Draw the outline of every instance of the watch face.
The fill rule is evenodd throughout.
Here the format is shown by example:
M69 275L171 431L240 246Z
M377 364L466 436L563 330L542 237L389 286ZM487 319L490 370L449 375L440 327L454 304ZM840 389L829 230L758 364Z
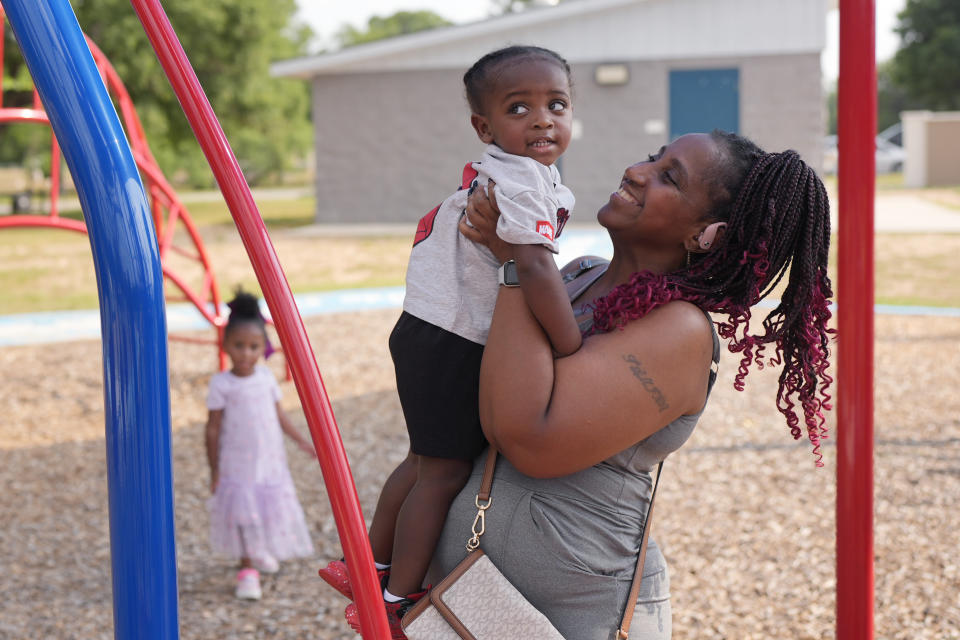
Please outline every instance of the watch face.
M504 284L511 286L515 286L519 285L516 263L512 261L510 261L504 264Z

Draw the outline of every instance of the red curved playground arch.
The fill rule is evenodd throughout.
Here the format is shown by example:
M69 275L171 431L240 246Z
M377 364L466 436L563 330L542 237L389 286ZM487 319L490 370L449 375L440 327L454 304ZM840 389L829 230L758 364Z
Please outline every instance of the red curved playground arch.
M216 340L199 340L216 345L221 369L226 365L225 355L219 349L225 317L220 314L221 301L215 275L201 237L187 210L163 174L150 149L141 123L129 94L109 60L88 36L87 42L97 67L111 97L115 102L146 191L150 200L163 274L168 286L166 300L190 302L217 331ZM59 212L60 170L60 148L51 128L49 192L49 207L46 213L0 216L0 229L19 227L42 227L67 230L87 234L84 221L61 217ZM32 108L6 107L3 103L3 79L0 73L0 125L12 123L27 123L50 127L49 119L34 89ZM196 273L191 275L175 269L171 263L174 257L183 258L196 267ZM171 340L198 341L186 337L170 335ZM0 22L5 30L5 15L0 5ZM0 61L3 56L3 38L0 36Z

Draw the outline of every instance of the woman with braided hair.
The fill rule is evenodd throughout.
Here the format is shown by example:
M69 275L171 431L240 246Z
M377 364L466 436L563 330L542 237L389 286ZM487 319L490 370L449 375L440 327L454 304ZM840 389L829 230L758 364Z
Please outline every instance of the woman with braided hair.
M578 352L557 358L518 287L501 286L481 368L480 409L484 434L500 452L481 547L507 578L568 638L582 640L614 638L627 601L652 489L651 470L689 438L710 394L722 337L742 359L733 385L740 390L751 365L782 365L776 403L795 439L805 432L812 444L815 464L820 465L820 439L826 436L823 411L828 409L829 301L832 294L827 268L830 229L828 200L822 182L795 152L766 153L744 137L716 131L683 136L626 170L617 189L598 212L598 222L608 230L614 250L610 261L585 257L562 269L574 312L585 338ZM662 553L651 538L633 616L631 639L660 640L671 636L668 571ZM463 559L485 455L480 456L471 479L453 504L431 569L434 583ZM501 261L515 257L511 246L496 238L497 200L478 188L467 206L471 227L461 223L463 235L488 246ZM786 278L780 301L755 332L750 330L751 308Z

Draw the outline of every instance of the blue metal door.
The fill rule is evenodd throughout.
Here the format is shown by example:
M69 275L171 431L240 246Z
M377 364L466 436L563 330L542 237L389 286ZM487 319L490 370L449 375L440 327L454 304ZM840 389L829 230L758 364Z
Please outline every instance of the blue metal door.
M736 133L739 129L739 70L735 69L712 69L671 71L669 77L670 141L686 133L707 132L717 128Z

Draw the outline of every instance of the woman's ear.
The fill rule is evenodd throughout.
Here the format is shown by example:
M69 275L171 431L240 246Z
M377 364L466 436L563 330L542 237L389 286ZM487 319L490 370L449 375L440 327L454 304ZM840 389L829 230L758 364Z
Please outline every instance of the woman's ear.
M707 252L713 247L722 236L724 231L727 226L726 222L716 222L708 225L696 236L688 243L687 250L694 252Z
M487 118L479 114L473 113L471 116L471 124L475 130L480 140L485 144L489 144L493 142L493 135Z

